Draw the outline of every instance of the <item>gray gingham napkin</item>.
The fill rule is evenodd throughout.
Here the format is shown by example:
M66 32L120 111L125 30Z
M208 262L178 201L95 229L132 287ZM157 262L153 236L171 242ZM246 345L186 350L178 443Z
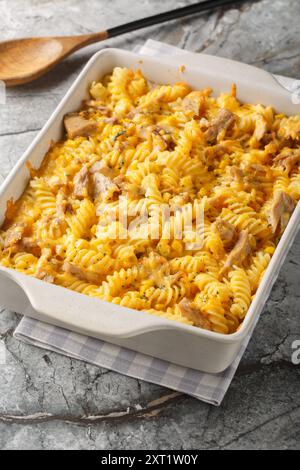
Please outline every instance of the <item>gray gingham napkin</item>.
M96 339L79 334L35 320L24 316L13 334L16 338L30 344L74 358L136 378L157 384L193 396L198 399L217 406L220 405L228 389L251 336L252 330L245 340L235 360L223 373L215 374L210 374L179 366ZM144 46L138 48L138 52L149 55L162 55L169 58L173 56L184 55L185 61L197 67L197 54L184 51L175 47L148 39Z

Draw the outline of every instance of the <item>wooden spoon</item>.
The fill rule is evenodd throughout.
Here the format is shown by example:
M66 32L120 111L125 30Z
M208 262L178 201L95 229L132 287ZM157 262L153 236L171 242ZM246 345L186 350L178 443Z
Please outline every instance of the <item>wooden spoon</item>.
M0 44L0 80L4 81L7 86L11 86L23 84L32 81L44 74L70 54L90 44L97 42L149 26L207 10L226 5L240 3L248 0L207 0L202 2L139 20L123 25L112 28L102 32L84 35L19 39L2 42Z
M0 80L3 80L7 86L19 85L34 80L44 74L71 53L89 44L106 39L108 35L106 31L100 33L76 36L52 37L31 38L8 41L0 43Z

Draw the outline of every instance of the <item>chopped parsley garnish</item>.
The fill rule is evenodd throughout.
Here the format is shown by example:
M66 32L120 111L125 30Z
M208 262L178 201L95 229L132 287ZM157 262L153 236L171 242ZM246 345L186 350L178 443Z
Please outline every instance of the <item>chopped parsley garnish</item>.
M119 131L115 136L114 135L112 139L114 143L120 136L121 136L127 133L126 132L124 129L123 131Z

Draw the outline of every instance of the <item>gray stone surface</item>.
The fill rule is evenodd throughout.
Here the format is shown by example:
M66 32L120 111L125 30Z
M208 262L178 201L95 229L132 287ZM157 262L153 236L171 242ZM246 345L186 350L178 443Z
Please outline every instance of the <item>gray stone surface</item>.
M12 338L12 333L20 318L12 312L2 310L0 316L0 347L5 347L7 355L6 365L0 365L0 449L187 449L191 448L206 449L295 449L300 447L300 408L299 369L291 363L292 342L300 336L299 314L300 252L300 235L284 265L252 340L223 403L219 409L171 391L20 343ZM296 77L300 75L299 34L300 4L299 0L263 0L253 4L247 3L239 8L221 9L214 13L201 15L141 31L92 46L72 56L45 77L32 84L8 90L6 106L0 105L0 171L4 177L52 112L62 96L92 53L102 47L113 46L129 49L148 38L154 38L195 51L202 51L243 61L263 67L272 72ZM0 0L0 38L10 38L33 35L69 34L95 31L156 12L193 2L168 0L162 1L96 0Z

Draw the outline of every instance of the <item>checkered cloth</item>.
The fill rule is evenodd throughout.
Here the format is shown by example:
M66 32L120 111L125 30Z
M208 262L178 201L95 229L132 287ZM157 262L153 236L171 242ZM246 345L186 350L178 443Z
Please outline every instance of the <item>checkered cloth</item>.
M198 399L217 406L220 405L228 389L251 336L252 332L246 338L235 360L224 372L217 374L210 374L179 366L99 340L72 332L68 330L40 322L24 316L14 333L16 338L30 344L74 358L136 378L157 384L181 392L188 394ZM184 55L185 63L197 66L197 54L188 52L169 45L149 40L142 46L136 52L154 56L158 55L170 58L174 56Z

